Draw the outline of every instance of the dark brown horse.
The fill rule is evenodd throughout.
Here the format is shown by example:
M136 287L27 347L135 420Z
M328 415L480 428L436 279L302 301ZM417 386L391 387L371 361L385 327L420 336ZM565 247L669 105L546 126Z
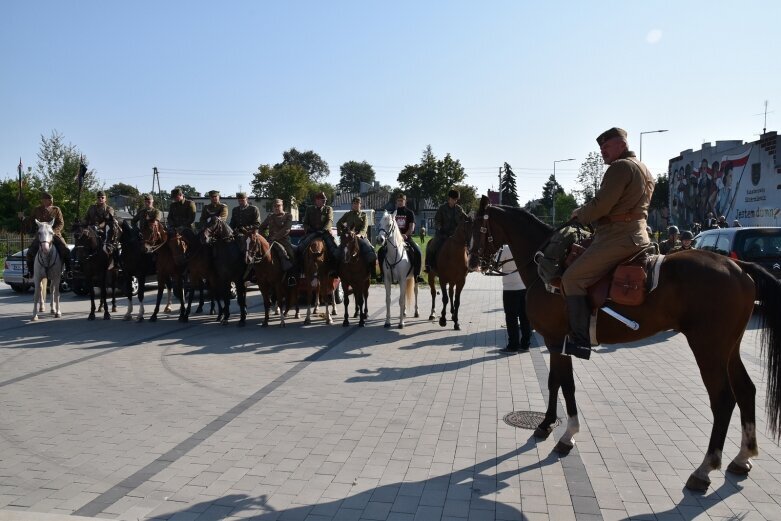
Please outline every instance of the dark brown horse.
M349 295L354 294L356 303L356 310L359 314L359 326L364 327L368 314L368 296L371 283L369 267L361 255L359 237L351 230L342 235L340 248L343 254L339 272L340 277L344 291L344 305L345 313L343 323L344 328L349 326Z
M158 287L155 309L150 317L150 321L155 322L160 308L163 292L167 286L172 287L175 295L180 304L178 321L187 322L188 318L185 312L183 285L183 276L186 265L186 257L187 245L182 235L177 232L168 235L159 222L155 222L151 232L144 232L145 244L148 251L154 251L156 255L156 272Z
M736 403L740 409L742 440L740 451L726 469L731 473L746 474L753 468L750 458L758 454L755 428L755 388L740 358L740 343L756 301L760 302L763 351L767 358L767 408L770 432L778 438L781 418L781 283L757 264L733 260L704 250L690 250L667 256L662 264L658 288L648 294L643 305L632 307L609 303L613 310L639 323L639 329L633 330L601 311L597 317L597 337L600 343L615 344L635 341L663 331L674 330L685 335L698 365L709 396L714 421L710 440L704 460L687 481L687 488L703 491L710 485L709 472L721 467L722 452L730 420ZM537 272L534 255L552 234L552 228L524 210L488 204L487 198L483 197L474 222L470 245L470 268L487 261L496 249L505 243L509 245L521 276L527 287L527 309L531 324L544 339L546 346L561 346L568 331L564 299L547 291ZM557 451L567 453L572 447L578 424L572 361L570 357L552 353L550 359L549 404L545 419L534 434L546 438L555 422L559 387L563 390L568 416L568 428L556 447Z
M218 312L217 321L224 325L229 324L230 312L231 288L235 287L237 303L239 307L240 318L237 325L241 327L245 326L247 313L246 302L246 288L244 282L244 278L247 267L244 255L235 236L231 227L220 218L215 218L210 220L208 224L202 231L202 240L209 245L209 249L213 260L213 272L209 279L210 290L218 305Z
M438 277L442 300L442 310L439 325L445 327L447 323L447 305L450 301L450 311L455 330L460 330L458 315L460 304L460 298L468 272L466 235L467 237L467 230L471 225L471 220L467 220L458 225L453 235L445 239L437 255L436 265L431 267L428 275L432 304L429 320L435 320L436 300L436 282Z
M97 284L100 290L99 303L104 312L104 321L111 318L106 300L107 286L112 288L112 312L116 312L116 292L117 270L113 264L111 247L105 237L100 234L97 226L85 226L75 229L74 268L83 274L85 282L89 287L91 307L87 320L94 320L96 310L94 289Z
M199 293L199 298L195 314L202 313L204 302L204 291L209 285L209 281L213 274L212 261L212 256L209 249L191 229L182 229L182 235L186 243L187 251L187 267L184 275L187 292L186 296L187 300L186 315L190 317L192 303L196 289ZM215 302L212 295L210 310L210 314L215 314Z
M332 323L330 308L335 309L333 290L333 278L329 273L331 269L330 264L330 258L324 240L319 237L315 237L309 243L303 253L303 270L307 284L307 313L304 324L310 324L312 307L313 303L317 314L318 296L319 302L325 305L325 318L327 325Z
M283 303L288 308L296 288L288 288L287 284L286 275L278 259L273 252L272 247L281 248L276 242L274 247L260 234L256 232L245 237L246 245L246 263L254 267L254 276L262 295L264 304L264 319L261 327L268 327L270 308L275 307L283 308ZM285 313L280 311L280 326L285 328ZM272 297L276 297L275 303Z

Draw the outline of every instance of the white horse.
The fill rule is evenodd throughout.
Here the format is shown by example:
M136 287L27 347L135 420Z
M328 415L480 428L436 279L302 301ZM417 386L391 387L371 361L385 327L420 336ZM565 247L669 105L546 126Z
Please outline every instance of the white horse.
M47 281L51 288L52 299L51 304L51 313L56 318L61 318L60 305L60 294L59 289L62 272L63 259L62 259L53 243L54 234L53 229L54 219L50 222L40 222L36 220L38 228L38 239L40 246L34 261L33 273L35 293L33 314L32 321L37 321L39 310L44 313L47 287Z
M412 298L414 293L414 316L419 318L418 299L418 289L415 279L412 260L406 252L404 238L397 225L394 213L390 213L386 211L381 219L376 242L386 247L386 254L382 268L386 293L386 321L384 327L391 327L391 288L393 283L398 283L400 290L399 302L400 308L400 316L399 329L403 328L406 315L406 305Z

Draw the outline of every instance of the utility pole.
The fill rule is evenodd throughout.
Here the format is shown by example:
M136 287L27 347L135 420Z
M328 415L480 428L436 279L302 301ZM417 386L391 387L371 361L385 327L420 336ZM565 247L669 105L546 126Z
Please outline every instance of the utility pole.
M499 166L499 183L498 187L499 197L499 203L497 204L501 205L502 203L502 183L503 167Z

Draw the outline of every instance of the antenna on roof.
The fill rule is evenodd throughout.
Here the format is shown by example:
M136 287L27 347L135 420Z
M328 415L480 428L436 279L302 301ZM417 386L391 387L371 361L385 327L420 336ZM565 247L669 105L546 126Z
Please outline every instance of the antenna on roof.
M767 128L767 115L768 113L772 113L775 111L768 111L768 100L764 100L764 112L762 113L754 114L754 116L764 116L764 119L762 135L766 134Z

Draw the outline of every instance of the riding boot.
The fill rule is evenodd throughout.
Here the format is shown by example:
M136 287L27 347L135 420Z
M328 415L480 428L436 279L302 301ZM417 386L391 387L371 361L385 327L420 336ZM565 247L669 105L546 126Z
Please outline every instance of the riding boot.
M376 279L379 283L384 281L383 265L384 267L385 254L385 250L381 248L378 252L378 274Z
M568 356L573 356L588 360L591 353L591 346L589 330L591 311L591 307L587 296L566 296L567 311L570 328L570 333L565 339L560 351L555 348L549 348L549 350Z
M30 279L34 278L33 277L34 260L28 257L26 260L26 265L27 269L26 273L23 274L23 278Z

